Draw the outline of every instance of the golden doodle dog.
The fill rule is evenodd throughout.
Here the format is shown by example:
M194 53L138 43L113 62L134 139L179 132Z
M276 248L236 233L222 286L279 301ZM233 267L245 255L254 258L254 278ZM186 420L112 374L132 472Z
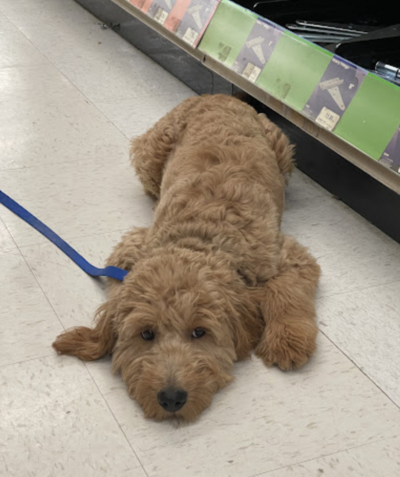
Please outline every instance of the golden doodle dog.
M131 159L146 192L157 200L154 223L151 227L135 229L124 236L109 258L108 264L127 269L129 273L123 282L110 281L108 301L98 309L97 323L93 329L82 327L70 330L59 336L53 346L61 354L73 355L83 360L95 360L111 353L115 372L120 372L130 394L141 406L146 417L161 420L172 417L191 422L211 403L213 395L232 380L233 362L247 358L253 349L268 367L275 364L285 371L305 364L315 349L317 331L314 302L320 270L315 260L295 239L283 235L279 228L284 207L284 189L286 180L293 167L292 148L284 134L263 115L239 100L225 95L208 95L188 99L170 112L151 129L132 143Z

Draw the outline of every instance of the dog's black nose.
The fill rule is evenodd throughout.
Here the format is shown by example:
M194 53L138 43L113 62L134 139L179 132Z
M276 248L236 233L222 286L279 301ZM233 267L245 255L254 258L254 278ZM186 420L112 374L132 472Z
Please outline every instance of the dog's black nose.
M171 412L176 412L180 410L185 404L187 399L187 394L184 390L173 388L169 388L163 390L159 392L157 396L159 405L166 411Z

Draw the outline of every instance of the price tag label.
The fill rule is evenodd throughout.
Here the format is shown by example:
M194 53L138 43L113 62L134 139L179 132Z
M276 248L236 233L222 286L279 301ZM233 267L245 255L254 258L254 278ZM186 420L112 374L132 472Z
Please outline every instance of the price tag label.
M324 107L316 119L316 123L328 130L333 132L333 130L337 124L341 116L337 114L325 107Z
M260 68L249 62L242 73L244 77L245 77L250 81L254 83L257 79L261 72L261 68Z
M162 25L164 24L168 16L168 12L162 9L163 8L158 8L158 9L154 17L155 20Z
M199 35L199 33L189 27L186 31L183 37L183 40L187 43L192 46L194 45Z

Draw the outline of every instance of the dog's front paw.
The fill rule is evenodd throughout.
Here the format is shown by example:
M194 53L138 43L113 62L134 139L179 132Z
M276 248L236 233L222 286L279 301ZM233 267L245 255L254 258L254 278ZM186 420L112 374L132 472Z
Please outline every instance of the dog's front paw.
M313 321L308 321L294 320L281 323L274 323L266 328L260 342L255 351L257 356L260 357L267 366L277 365L281 369L285 371L302 367L308 360L315 350L316 346L315 342L318 329Z

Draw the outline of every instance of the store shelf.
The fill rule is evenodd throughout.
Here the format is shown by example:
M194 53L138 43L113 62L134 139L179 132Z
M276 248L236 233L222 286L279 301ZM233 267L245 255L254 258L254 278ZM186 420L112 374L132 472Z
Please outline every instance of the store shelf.
M215 73L252 96L355 165L395 192L400 194L400 175L389 167L398 167L391 158L389 144L399 130L400 122L400 88L369 73L312 43L308 42L228 0L223 0L218 3L214 0L156 0L157 7L151 9L152 0L110 0L124 10L194 58ZM257 57L251 65L252 71L246 70L246 59L250 57L247 44L256 41L261 35L266 41L259 48L262 64L256 65ZM322 82L335 89L334 80L339 76L346 89L339 98L321 87ZM205 10L201 22L193 23L193 15L188 15L187 10L189 5ZM326 102L325 114L320 114Z

